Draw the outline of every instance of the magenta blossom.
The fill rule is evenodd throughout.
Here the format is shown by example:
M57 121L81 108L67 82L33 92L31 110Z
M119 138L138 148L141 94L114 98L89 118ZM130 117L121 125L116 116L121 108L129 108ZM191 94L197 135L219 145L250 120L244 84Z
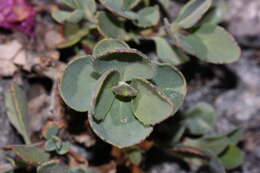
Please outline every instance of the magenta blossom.
M36 13L35 11L26 0L0 0L0 27L2 27L8 29L16 29L21 31L30 36L32 36L34 31L35 25L35 19Z

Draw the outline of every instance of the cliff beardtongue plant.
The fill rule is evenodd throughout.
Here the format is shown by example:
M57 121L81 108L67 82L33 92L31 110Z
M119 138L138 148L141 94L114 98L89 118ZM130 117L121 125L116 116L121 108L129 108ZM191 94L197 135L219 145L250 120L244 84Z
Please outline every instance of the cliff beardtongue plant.
M179 108L183 101L186 94L186 85L185 80L180 72L172 66L158 63L152 62L144 55L140 52L134 49L130 49L126 43L117 40L107 39L99 42L94 49L94 55L80 58L73 61L67 66L61 81L61 94L65 102L72 108L79 111L88 111L89 119L91 126L96 134L105 141L119 147L127 147L140 142L146 138L152 131L154 125L164 120L175 113Z
M36 13L34 9L28 4L27 0L0 0L0 27L2 27L8 29L16 29L21 31L30 36L34 33L33 32L35 25L35 17Z

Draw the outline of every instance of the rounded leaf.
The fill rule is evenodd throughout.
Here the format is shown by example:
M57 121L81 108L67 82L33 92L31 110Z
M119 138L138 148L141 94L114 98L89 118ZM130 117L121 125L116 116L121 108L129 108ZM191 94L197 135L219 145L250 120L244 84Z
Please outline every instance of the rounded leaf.
M143 78L148 79L153 77L155 70L155 65L151 63L151 62L145 55L138 51L134 49L115 49L117 50L112 50L105 52L107 53L97 55L93 62L93 66L96 72L100 73L101 74L111 69L113 69L119 71L121 75L121 80L124 81L128 81L134 78Z
M97 16L98 26L98 30L104 37L115 38L121 39L124 40L126 36L126 33L123 26L123 22L122 24L121 21L120 21L114 16L110 13L101 11L102 12L99 12Z
M229 145L227 149L220 157L220 159L225 168L229 170L232 169L236 168L242 164L244 160L244 155L237 146L233 145Z
M164 62L174 65L179 65L184 63L188 61L189 59L189 57L184 54L184 53L170 45L164 38L160 37L154 37L154 39L156 46L156 52L158 57Z
M192 133L194 135L202 135L206 133L211 130L215 126L216 120L216 114L215 109L209 104L205 103L201 102L203 103L199 103L192 107L184 114L185 118L185 123L191 134Z
M99 77L99 75L93 71L92 65L91 62L91 56L87 56L85 57L79 58L69 63L64 72L61 80L60 91L62 97L66 104L72 108L77 111L84 112L89 110L90 108L91 97L96 86L97 81Z
M96 121L93 116L89 113L89 121L92 128L97 135L102 139L107 142L120 148L127 147L131 146L140 142L144 140L151 133L153 128L148 126L145 126L140 122L136 119L132 112L131 108L131 104L130 102L126 102L115 99L113 103L111 108L107 114L104 120L100 121Z
M137 20L136 22L137 26L144 27L148 27L158 24L160 17L159 7L157 6L153 6L155 7L146 7L144 8L139 11L138 10L137 17L138 15Z
M132 102L133 106L133 111L137 119L138 119L143 123L146 125L154 125L164 120L170 116L174 111L174 106L170 99L162 93L156 87L146 80L142 79L133 79L132 83L131 84L134 88L138 90L138 94L137 95L133 100Z
M165 64L156 63L157 65L157 69L153 78L152 77L152 81L160 90L162 92L171 99L171 100L175 107L174 106L175 109L173 113L176 113L177 111L183 103L187 92L187 88L185 79L181 72L171 65Z
M104 39L100 41L95 45L95 46L93 50L93 55L103 54L104 53L113 49L118 49L131 48L124 42L119 40L113 39Z
M177 39L177 45L185 51L195 56L201 60L213 63L230 63L235 61L239 59L241 52L240 48L239 47L232 36L226 31L222 28L222 27L210 24L204 24L192 34L186 36L180 35L175 35L175 39Z

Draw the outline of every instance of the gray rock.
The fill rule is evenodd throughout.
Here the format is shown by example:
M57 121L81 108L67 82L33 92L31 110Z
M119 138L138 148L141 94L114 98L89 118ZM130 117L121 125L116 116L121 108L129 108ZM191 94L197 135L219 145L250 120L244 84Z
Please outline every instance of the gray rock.
M260 34L259 36L260 30L260 1L258 0L228 0L229 9L228 14L226 20L228 23L228 28L231 33L235 36L236 36L237 40L242 44L249 47L260 47Z

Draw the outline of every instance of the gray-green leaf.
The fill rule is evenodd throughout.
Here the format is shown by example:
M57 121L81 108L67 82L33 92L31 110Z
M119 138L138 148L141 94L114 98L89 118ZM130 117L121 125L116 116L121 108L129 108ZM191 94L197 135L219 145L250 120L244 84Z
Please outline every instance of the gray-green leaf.
M138 15L137 19L136 24L141 27L148 27L158 24L160 17L159 7L157 6L153 6L155 7L146 7L142 9L139 12L138 10L137 17Z
M6 110L9 120L16 129L22 136L25 141L26 144L30 144L31 143L30 139L28 123L27 104L25 93L22 88L17 85L16 83L12 83L10 89L5 93L4 100Z
M22 160L31 164L40 164L49 160L49 154L47 153L42 149L37 147L31 146L17 146L13 148L14 151Z
M109 143L116 146L121 148L126 147L128 147L138 143L145 139L152 131L153 128L148 126L146 127L136 119L132 112L131 107L131 103L122 101L115 99L113 103L111 108L107 114L104 120L99 122L94 119L94 117L89 114L89 121L91 126L94 131L100 138Z
M99 75L93 71L91 60L92 56L87 56L85 57L79 58L74 60L68 64L67 68L66 68L62 77L61 82L60 92L63 99L67 105L76 110L81 112L85 112L89 110L90 110L90 104L92 95L96 86L97 81L99 77Z
M156 52L159 58L164 62L175 65L179 65L184 63L188 61L189 59L189 57L179 50L170 45L164 38L160 37L154 37L154 39L156 46Z
M133 79L132 83L131 84L134 88L138 90L138 94L137 95L132 102L133 104L133 111L137 119L138 119L143 123L146 125L154 125L164 120L173 114L173 113L175 109L173 104L169 98L165 95L156 87L146 80L142 79Z
M240 48L239 47L232 36L226 31L222 28L222 27L210 24L204 24L198 29L193 33L186 36L178 34L174 34L174 36L173 36L176 41L177 46L181 48L185 51L191 54L204 61L210 62L213 63L231 63L239 59L241 52Z
M203 14L205 14L210 7L212 3L212 0L190 0L181 10L179 13L178 17L177 17L175 22L181 27L187 29L187 28L191 28L193 26L202 18Z
M104 119L111 107L115 98L113 93L112 88L117 85L120 79L120 75L119 72L112 70L108 70L110 71L105 72L99 79L96 86L95 91L92 98L91 105L91 113L94 118L99 121Z
M210 104L202 102L203 103L198 103L189 109L184 115L185 119L184 118L185 124L189 130L193 135L202 135L206 133L212 129L215 125L216 119L216 115L215 110Z

